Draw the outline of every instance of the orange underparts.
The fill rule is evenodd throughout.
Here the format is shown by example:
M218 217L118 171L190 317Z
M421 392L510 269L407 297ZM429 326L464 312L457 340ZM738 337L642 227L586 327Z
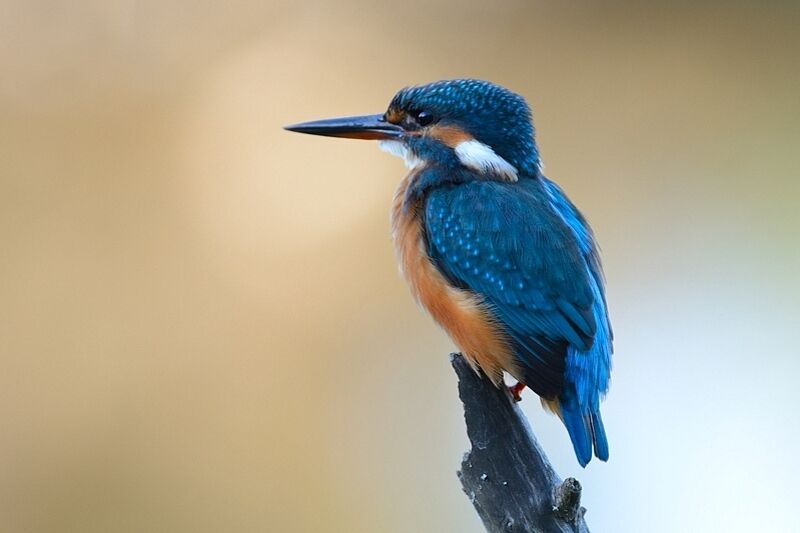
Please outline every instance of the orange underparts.
M502 383L503 370L515 377L519 376L508 337L477 294L451 286L430 259L424 242L420 219L417 214L419 206L404 206L405 192L419 173L418 169L409 174L401 183L395 195L392 217L393 239L400 266L416 299L448 334L474 369L481 369L498 388Z

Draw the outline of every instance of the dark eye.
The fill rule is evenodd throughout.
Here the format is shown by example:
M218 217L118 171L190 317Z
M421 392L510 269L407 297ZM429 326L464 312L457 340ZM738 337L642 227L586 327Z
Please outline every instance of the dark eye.
M416 120L419 125L424 127L430 125L434 120L434 116L429 113L425 111L420 111L416 116Z

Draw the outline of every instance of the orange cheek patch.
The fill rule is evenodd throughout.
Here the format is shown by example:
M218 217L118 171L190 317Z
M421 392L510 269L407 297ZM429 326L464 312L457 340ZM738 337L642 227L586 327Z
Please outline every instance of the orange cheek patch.
M396 124L400 124L405 117L406 113L396 108L389 108L385 114L386 120L391 123Z
M438 140L449 147L454 148L463 142L474 140L474 138L467 132L455 126L441 126L433 125L426 131L426 135Z

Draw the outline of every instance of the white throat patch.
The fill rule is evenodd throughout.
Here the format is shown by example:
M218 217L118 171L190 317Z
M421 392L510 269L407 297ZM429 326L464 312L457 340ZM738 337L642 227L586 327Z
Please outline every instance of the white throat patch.
M518 173L517 169L502 157L495 153L493 149L487 145L473 139L459 143L455 148L455 153L462 164L467 167L477 171L482 174L493 174L507 181L516 182L518 178Z
M401 158L409 169L413 169L421 165L424 162L411 152L405 144L399 141L387 140L380 140L378 143L380 149L386 152Z

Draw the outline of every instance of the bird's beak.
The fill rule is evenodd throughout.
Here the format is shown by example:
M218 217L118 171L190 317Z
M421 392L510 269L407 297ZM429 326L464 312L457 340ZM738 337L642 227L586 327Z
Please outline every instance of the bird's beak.
M396 139L405 132L402 127L384 120L382 114L335 118L307 122L286 126L285 130L315 135L372 140Z

